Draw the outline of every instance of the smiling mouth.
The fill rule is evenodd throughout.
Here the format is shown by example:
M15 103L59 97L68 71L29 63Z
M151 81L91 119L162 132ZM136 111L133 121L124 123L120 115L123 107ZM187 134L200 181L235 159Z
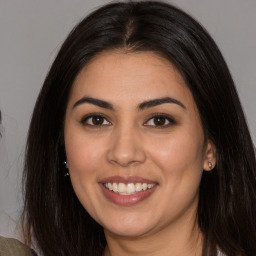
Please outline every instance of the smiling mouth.
M109 182L103 184L105 188L109 189L108 190L120 195L131 195L136 194L143 191L149 190L156 186L156 183L150 183L150 184L143 182L145 183L126 183L128 184L123 183L119 182L121 183L112 182L114 183Z

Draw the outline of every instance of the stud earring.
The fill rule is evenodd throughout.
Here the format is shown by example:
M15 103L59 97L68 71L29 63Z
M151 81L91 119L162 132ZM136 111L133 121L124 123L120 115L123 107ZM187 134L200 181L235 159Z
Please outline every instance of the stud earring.
M69 176L69 172L68 165L67 161L64 161L63 163L65 166L65 170L64 177L65 177Z
M208 162L210 163L208 165L211 170L213 166L212 163L213 162Z

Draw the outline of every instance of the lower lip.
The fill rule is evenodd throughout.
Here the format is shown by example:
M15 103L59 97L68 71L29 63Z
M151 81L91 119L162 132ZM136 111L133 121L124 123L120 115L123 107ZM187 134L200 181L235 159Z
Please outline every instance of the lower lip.
M118 205L124 206L128 206L136 204L143 201L149 197L155 190L157 186L156 184L153 188L130 195L121 195L113 192L108 189L101 183L99 183L101 187L103 192L107 199L108 199L112 202Z

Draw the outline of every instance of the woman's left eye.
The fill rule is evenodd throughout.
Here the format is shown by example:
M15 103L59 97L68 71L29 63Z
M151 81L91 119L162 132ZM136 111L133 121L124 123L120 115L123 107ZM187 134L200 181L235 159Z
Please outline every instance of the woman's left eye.
M159 116L154 116L150 118L147 122L144 123L145 126L151 126L157 128L162 128L167 127L173 124L175 124L175 122L172 118L168 116L164 116L158 115Z

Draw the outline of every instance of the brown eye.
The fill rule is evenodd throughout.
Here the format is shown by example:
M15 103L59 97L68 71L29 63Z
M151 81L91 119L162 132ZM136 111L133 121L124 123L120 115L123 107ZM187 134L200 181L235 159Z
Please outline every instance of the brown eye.
M99 115L91 115L89 116L88 116L81 121L83 125L92 126L107 126L112 124L103 116Z
M159 114L152 117L143 125L148 126L156 128L162 128L169 127L171 125L177 124L176 123L172 117L166 115L160 114Z
M94 125L102 125L104 122L104 118L100 116L95 116L91 118L91 123Z
M153 121L154 125L158 126L162 126L166 124L166 120L167 122L169 121L165 119L167 118L161 117L156 117L152 119L154 120Z

